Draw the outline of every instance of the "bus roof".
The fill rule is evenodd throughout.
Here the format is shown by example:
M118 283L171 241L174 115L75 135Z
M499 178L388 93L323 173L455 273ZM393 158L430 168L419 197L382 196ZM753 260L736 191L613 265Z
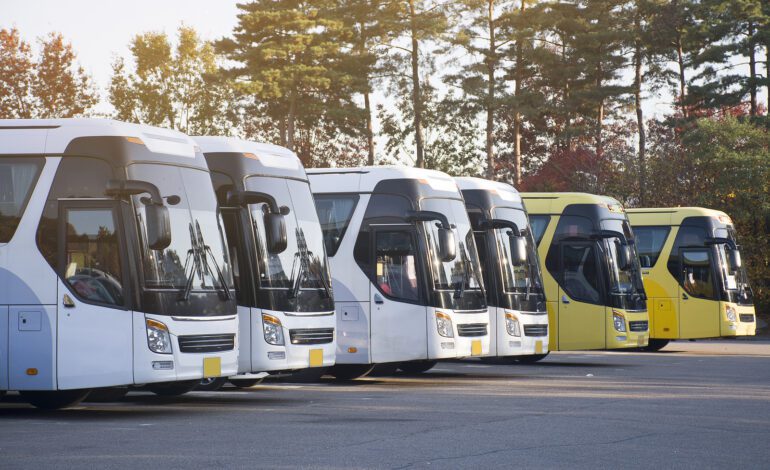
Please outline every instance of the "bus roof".
M136 139L134 143L142 143L153 153L196 159L196 146L192 139L183 133L168 129L107 119L74 118L72 119L0 119L0 155L50 155L55 156L64 154L70 143L77 138L86 137L123 137Z
M527 211L531 214L561 214L567 206L575 204L586 204L607 205L610 210L614 212L624 212L622 204L614 198L608 196L596 195L588 193L570 192L539 193L531 192L522 192L520 194L525 203Z
M732 224L730 217L725 213L721 211L706 208L696 207L672 207L670 208L636 208L627 210L629 220L632 225L681 225L684 219L692 217L710 217L718 219L721 223Z
M287 148L267 143L256 142L230 137L202 136L194 136L193 138L206 156L212 170L216 167L223 169L227 168L231 172L241 173L241 176L258 175L282 176L306 180L306 176L302 162L296 154ZM236 154L241 156L237 165L226 165L218 159L210 160L212 154Z
M442 172L435 170L396 166L375 166L371 167L361 166L363 167L342 168L307 169L314 193L366 193L374 191L378 183L385 180L406 179L419 180L429 186L434 193L445 193L449 196L457 198L460 194L457 185L452 177Z

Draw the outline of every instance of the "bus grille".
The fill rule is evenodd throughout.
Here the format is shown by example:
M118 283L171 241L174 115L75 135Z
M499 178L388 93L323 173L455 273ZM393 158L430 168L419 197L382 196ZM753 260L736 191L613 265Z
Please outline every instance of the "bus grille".
M539 337L548 335L548 324L539 324L537 325L524 325L524 332L525 336L534 336Z
M756 320L754 314L741 314L739 315L741 323L742 322L748 323L752 323Z
M320 328L318 329L293 329L289 331L290 335L291 344L325 344L333 342L334 332L334 328Z
M644 332L648 330L648 321L630 321L629 323L630 331L637 332Z
M487 323L473 323L471 324L457 324L458 332L459 336L468 337L472 337L483 336L487 335Z
M235 334L217 334L213 335L200 335L178 336L180 351L184 353L203 353L225 351L229 351L234 349L235 338Z

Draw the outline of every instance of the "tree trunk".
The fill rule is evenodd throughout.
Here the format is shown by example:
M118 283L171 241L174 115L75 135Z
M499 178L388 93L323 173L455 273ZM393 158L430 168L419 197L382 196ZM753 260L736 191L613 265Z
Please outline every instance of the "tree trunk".
M748 53L749 58L750 74L749 86L750 96L750 112L751 116L757 116L757 78L756 69L755 46L755 27L754 23L750 21L748 24L748 44L749 48Z
M766 55L766 62L765 60L766 68L766 86L767 98L768 100L766 114L770 117L770 43L765 45Z
M370 94L368 90L368 77L367 80L367 91L364 92L364 99L366 119L366 132L368 151L368 157L367 164L372 167L375 163L374 136L372 118L372 111L370 101Z
M494 76L496 61L495 27L494 18L494 0L488 0L488 17L489 39L489 55L486 60L487 64L488 85L486 109L487 118L486 123L486 133L487 179L491 180L495 178L495 172L496 168L494 150L494 133L495 91L495 76Z
M513 125L514 139L514 184L518 187L521 183L522 176L521 149L521 114L519 111L519 104L517 103L514 112L514 121ZM516 43L516 53L514 94L514 98L518 99L521 91L523 52L523 47L521 37ZM520 11L523 16L526 6L526 0L521 0Z
M681 31L678 29L676 38L677 58L679 70L679 97L680 107L683 118L687 119L687 108L685 103L686 95L686 87L685 70L683 54L683 49Z
M296 105L296 95L294 91L291 91L289 98L289 108L287 117L286 142L286 147L290 150L294 151L295 143L295 127Z
M420 87L419 68L419 47L417 35L417 30L415 4L415 0L409 0L411 36L411 54L412 76L413 91L412 95L414 120L413 121L414 125L416 148L416 167L420 168L424 168L424 148L422 122L422 100Z
M639 151L638 149L639 178L638 182L639 186L639 203L643 208L646 204L646 137L643 116L641 91L643 76L642 71L643 61L641 40L637 38L635 46L634 62L635 70L634 90L635 96L635 106L637 121ZM637 16L636 23L637 34L639 34L641 29L640 20Z
M601 158L603 154L603 144L602 133L604 113L604 99L600 97L597 108L597 118L595 132L595 136L596 154L598 158ZM599 62L596 69L597 74L595 84L597 91L601 91L602 83L602 64Z

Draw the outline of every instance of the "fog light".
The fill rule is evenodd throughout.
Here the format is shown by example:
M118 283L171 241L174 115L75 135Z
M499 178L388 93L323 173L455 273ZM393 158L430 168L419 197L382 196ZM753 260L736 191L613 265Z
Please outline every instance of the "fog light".
M155 370L173 370L174 368L174 362L172 361L153 361L152 364L152 368Z
M627 339L627 337L625 336L616 336L616 340L620 342L625 342Z
M269 352L267 353L268 357L268 359L273 360L282 360L286 358L285 352L281 351L272 351L274 352Z
M441 345L442 349L454 349L455 347L455 346L454 342L442 342Z

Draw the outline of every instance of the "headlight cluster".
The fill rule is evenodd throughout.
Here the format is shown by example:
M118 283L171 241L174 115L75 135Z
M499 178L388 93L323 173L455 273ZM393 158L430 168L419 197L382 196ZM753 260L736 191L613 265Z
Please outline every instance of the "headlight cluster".
M725 309L726 310L726 314L728 321L734 322L738 320L737 319L736 310L731 306L727 305Z
M625 318L622 313L613 310L613 321L615 330L619 332L626 332L626 325Z
M280 320L275 316L267 314L262 314L262 320L264 336L266 342L272 345L284 345L284 338L282 325Z
M146 327L149 349L155 353L168 354L172 354L172 344L170 334L168 328L164 323L151 319L146 319Z
M506 330L509 335L517 337L521 336L520 324L516 316L511 313L505 313L505 320Z
M453 338L454 336L452 321L449 315L437 311L436 314L437 330L440 336L449 338Z

